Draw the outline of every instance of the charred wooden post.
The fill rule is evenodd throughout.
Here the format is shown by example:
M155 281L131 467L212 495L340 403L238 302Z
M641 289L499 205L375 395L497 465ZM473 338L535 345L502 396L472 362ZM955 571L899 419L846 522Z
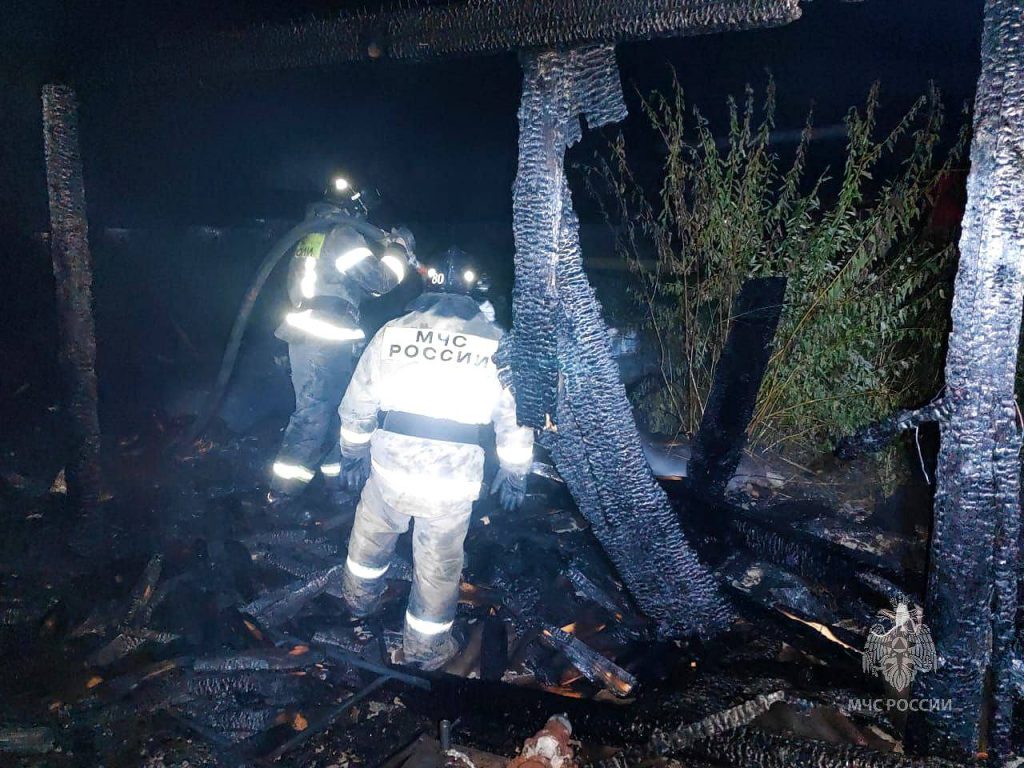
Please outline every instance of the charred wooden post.
M771 355L775 333L782 311L787 281L783 276L750 280L743 285L733 304L731 326L695 440L687 474L695 488L710 496L722 496L741 459L747 439L747 430Z
M642 450L633 415L611 353L609 334L593 290L584 272L576 217L564 168L564 151L581 138L581 114L591 128L624 118L625 108L612 45L594 45L574 49L523 54L524 85L520 112L520 153L513 206L516 253L513 342L499 365L512 367L521 422L542 429L542 438L581 510L643 612L655 621L662 638L714 633L727 623L729 613L712 577L686 541L673 508L652 475Z
M85 509L95 506L99 499L101 481L99 460L100 436L97 406L96 351L92 305L92 278L83 174L78 133L77 101L74 90L64 85L51 84L44 87L42 93L44 137L50 217L50 244L56 286L59 336L59 356L64 382L64 414L68 430L70 453L66 472L69 494L76 505Z
M951 710L935 709L926 714L925 750L948 752L962 759L973 757L982 742L981 722L989 676L994 687L991 727L985 741L998 757L1007 757L1013 705L1009 675L1017 609L1020 517L1019 488L1021 439L1014 393L1022 305L1024 242L1024 32L1017 0L986 0L981 72L976 99L968 194L953 304L946 377L949 418L941 428L926 614L941 662L937 672L921 676L918 695L951 701Z

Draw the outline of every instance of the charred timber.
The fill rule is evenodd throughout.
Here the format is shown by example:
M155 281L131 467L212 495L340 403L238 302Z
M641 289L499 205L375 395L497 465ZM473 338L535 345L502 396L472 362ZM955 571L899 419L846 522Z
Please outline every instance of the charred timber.
M92 302L92 276L83 172L78 131L78 108L76 94L69 86L53 84L43 87L42 104L47 183L49 201L51 257L56 286L59 339L59 358L64 388L64 413L69 439L69 457L66 474L69 495L76 506L86 510L95 507L100 498L100 431L97 406L96 349Z
M268 648L240 652L230 655L197 659L192 666L196 672L226 673L237 672L289 671L302 669L324 662L324 655L320 652L301 645L290 649Z
M470 0L465 2L425 3L371 13L343 14L327 19L315 19L230 32L197 35L180 44L134 50L117 55L102 68L106 79L118 79L153 80L187 77L194 78L323 66L347 62L393 59L417 61L505 52L522 49L642 40L775 26L788 23L800 17L799 0L494 0Z
M921 677L918 695L952 701L952 710L928 712L925 747L929 753L947 752L965 760L979 751L986 679L994 680L993 711L985 741L998 760L1008 755L1013 703L1009 674L1017 615L1020 512L1019 492L1021 440L1014 394L1022 304L1024 243L1024 34L1018 0L986 0L982 48L982 71L977 90L968 192L952 311L952 324L945 372L949 417L941 429L925 617L932 631L940 661L937 672Z
M735 706L715 712L694 723L682 725L672 731L656 730L644 745L629 748L609 759L590 764L589 768L626 768L682 751L695 742L718 736L748 725L756 719L768 712L775 703L783 701L787 698L784 690L762 694Z
M261 596L241 608L242 612L252 616L265 626L275 626L284 622L293 617L308 602L324 592L332 582L336 582L340 577L343 565L337 565L324 570L316 571L308 578L299 580Z
M712 759L715 763L740 768L791 768L798 765L802 768L848 768L853 765L859 768L965 768L966 763L952 762L937 758L914 759L900 754L879 752L858 745L838 744L766 733L752 728L741 728L724 736L696 742L687 749L688 753Z
M916 429L927 423L941 423L949 418L949 406L946 400L939 400L919 409L903 410L888 418L860 429L852 435L843 438L838 441L834 452L837 458L847 460L856 458L865 453L872 453L882 450L899 434L910 429Z
M590 681L603 686L617 696L624 697L632 693L637 684L636 678L613 662L590 648L573 635L559 628L548 625L541 630L541 638L546 644L564 654L581 673Z
M676 513L649 468L611 349L608 332L597 299L583 269L576 216L564 168L564 151L581 138L581 114L591 128L624 118L625 106L612 46L590 46L577 49L523 54L524 84L520 110L519 165L514 190L513 211L516 252L513 339L502 351L497 363L511 370L521 423L543 429L541 443L548 449L575 500L642 611L655 622L662 638L713 634L727 624L730 614L709 571L702 565L684 537Z
M786 285L784 276L748 280L742 287L733 304L731 326L693 446L693 453L686 472L695 490L712 497L721 497L739 465L747 439L747 431L772 351L774 337L783 307Z

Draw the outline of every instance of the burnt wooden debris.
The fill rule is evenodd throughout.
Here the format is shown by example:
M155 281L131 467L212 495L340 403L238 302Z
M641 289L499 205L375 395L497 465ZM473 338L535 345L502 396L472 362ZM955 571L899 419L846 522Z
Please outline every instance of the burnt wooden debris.
M1020 587L1020 467L1021 433L1014 393L1022 305L1024 242L1024 37L1019 4L1010 0L986 0L981 73L976 98L968 193L955 287L945 378L949 418L941 424L941 448L938 461L926 613L942 664L935 674L922 677L919 695L953 700L952 710L928 713L927 748L970 757L982 747L981 721L987 678L992 677L994 692L990 726L983 740L1000 760L1009 756L1013 708L1008 671L1018 630L1018 591Z
M883 449L902 432L913 429L929 423L940 423L948 418L950 406L945 399L941 398L936 401L920 408L903 410L881 421L859 429L852 435L846 436L837 441L835 453L839 459L853 459L863 454L875 452Z
M64 420L67 427L68 459L66 474L69 493L79 506L88 509L94 508L100 496L100 431L97 408L96 349L92 302L92 276L81 152L78 131L78 102L73 88L59 84L46 86L42 93L42 104L47 183L50 217L50 246L56 287L59 337L59 355L64 387Z
M748 425L753 414L761 384L772 353L775 333L783 307L786 285L786 278L777 277L747 280L734 301L731 314L732 321L724 350L718 364L711 391L692 448L693 452L688 467L690 482L704 493L713 496L721 496L740 463L746 443Z
M512 339L502 363L511 367L521 422L541 429L541 442L551 452L560 473L643 612L657 621L661 636L712 635L728 622L728 610L709 574L685 540L672 507L651 474L642 449L631 410L610 349L609 335L595 296L583 270L576 217L564 168L564 151L581 137L580 115L592 128L623 117L625 111L613 49L608 45L560 52L550 51L523 56L524 88L520 114L520 161L514 191L513 213L516 244L516 277Z
M414 61L493 54L527 49L621 42L769 27L794 22L800 15L799 0L530 0L470 0L439 3L416 3L384 10L341 14L231 32L198 35L143 48L126 47L112 52L110 61L90 74L100 79L120 82L241 76L254 73L388 59Z
M709 576L683 538L673 512L647 468L625 394L615 368L597 303L582 268L576 221L561 156L579 138L579 113L593 128L625 116L613 45L617 41L768 26L790 22L799 16L798 0L730 0L672 3L661 0L635 0L631 8L604 0L524 3L475 1L437 6L423 5L383 12L248 30L238 34L200 35L132 60L117 53L107 72L139 79L237 73L320 65L370 58L424 59L552 46L580 45L570 51L523 54L526 84L520 118L521 161L515 197L517 241L516 329L529 328L514 348L515 364L532 348L531 340L560 326L558 351L530 359L540 372L530 376L516 366L524 403L519 414L525 423L543 428L549 413L565 420L551 448L576 497L583 500L589 518L643 609L658 620L662 636L712 635L727 623L728 611ZM537 216L559 222L557 234L529 231L530 203L554 205L558 207ZM555 362L571 372L555 413ZM632 530L619 530L625 509L642 510ZM596 399L572 382L599 381ZM600 434L605 445L583 441L579 434ZM647 542L653 545L653 560L639 557ZM544 388L541 404L532 403L533 389ZM558 293L552 293L556 262L559 281ZM542 269L536 262L546 254L549 265Z
M33 534L41 543L30 555L4 564L12 588L0 596L0 645L27 669L31 698L11 696L0 678L0 709L10 726L0 756L42 754L46 765L63 768L62 754L112 764L125 739L142 751L160 749L196 764L256 764L310 760L325 749L354 749L371 763L402 749L408 730L434 732L439 718L461 723L454 740L506 757L553 712L567 712L576 737L618 765L711 755L723 766L773 765L771 754L747 759L765 745L830 766L855 757L880 766L924 765L890 753L850 746L869 739L874 726L894 739L900 733L884 715L857 711L849 702L879 696L878 680L860 674L859 650L878 609L889 604L888 586L902 593L924 576L924 540L907 541L872 518L856 521L832 506L733 494L712 510L734 535L724 558L698 534L695 545L736 609L737 623L711 643L676 647L657 642L655 624L638 614L616 570L561 484L539 479L523 510L511 517L485 504L470 529L458 617L465 648L443 674L426 675L402 666L390 647L401 625L409 583L407 552L396 558L382 614L354 622L334 595L347 527L329 498L310 498L311 523L283 529L254 489L274 442L268 435L259 446L250 438L217 439L163 468L146 495L119 505L120 488L104 509L112 536L98 555L71 556L62 543L76 541L75 521L55 515L41 536L27 516L7 529L9 539ZM841 744L763 736L760 727L801 718L819 720L838 707ZM38 649L59 648L59 675L40 674L39 666L51 663ZM174 490L153 504L154 495L156 486ZM140 525L153 530L151 540L133 534ZM156 517L139 522L140 509L153 508Z

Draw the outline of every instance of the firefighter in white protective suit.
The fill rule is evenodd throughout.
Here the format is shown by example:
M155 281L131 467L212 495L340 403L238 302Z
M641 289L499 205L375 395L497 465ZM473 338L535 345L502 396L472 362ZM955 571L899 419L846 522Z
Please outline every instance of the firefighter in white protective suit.
M492 487L507 510L515 510L523 501L533 453L533 430L517 425L514 395L500 383L493 358L503 331L494 323L493 307L481 298L488 285L460 250L452 248L440 264L426 272L428 290L411 304L409 313L384 325L368 344L340 406L343 475L350 488L364 484L348 546L343 595L354 616L367 616L376 610L385 589L385 578L397 539L414 520L413 542L414 578L404 622L403 651L406 662L428 670L442 667L459 649L452 633L463 561L463 547L474 501L481 495L486 451L481 447L481 431L493 423L499 470Z

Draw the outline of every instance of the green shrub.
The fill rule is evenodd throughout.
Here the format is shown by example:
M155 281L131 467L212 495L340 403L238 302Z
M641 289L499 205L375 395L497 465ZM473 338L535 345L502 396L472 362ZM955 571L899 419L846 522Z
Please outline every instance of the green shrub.
M729 136L719 142L699 110L688 110L678 82L669 94L654 93L641 103L665 156L659 179L644 184L634 172L621 134L584 174L615 234L616 250L630 264L634 293L660 357L662 376L637 395L637 404L647 425L656 431L691 434L698 426L730 323L731 300L748 277L779 274L788 276L787 299L770 364L750 428L752 443L801 455L822 450L832 438L931 396L939 385L955 247L949 239L935 241L924 228L935 183L960 157L966 133L949 152L940 151L944 108L934 87L917 101L888 134L876 138L879 89L873 86L862 108L848 111L844 169L834 180L827 173L812 179L806 171L812 136L811 116L791 157L785 163L770 142L775 116L775 85L769 81L760 111L749 85L743 106L729 99ZM882 168L892 168L886 179L873 178Z

